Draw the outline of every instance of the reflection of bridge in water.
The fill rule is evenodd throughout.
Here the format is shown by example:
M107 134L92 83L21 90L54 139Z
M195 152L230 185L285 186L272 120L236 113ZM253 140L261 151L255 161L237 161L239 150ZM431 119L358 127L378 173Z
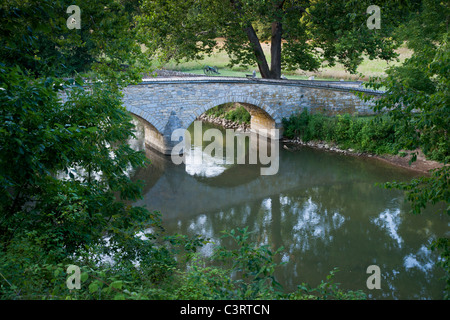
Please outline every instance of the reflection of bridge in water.
M164 210L163 215L165 220L175 219L180 216L188 216L200 213L212 212L253 200L262 199L300 188L306 189L320 186L337 184L341 185L354 184L360 182L372 184L379 181L379 166L385 167L386 172L399 173L399 169L373 159L362 160L357 158L318 151L312 151L301 156L280 148L280 167L278 173L272 176L261 176L260 171L261 165L235 165L229 166L221 173L215 176L199 176L187 174L189 164L174 165L169 158L149 149L145 151L153 163L146 168L137 171L135 178L145 181L144 199L136 203L136 205L145 205L152 210ZM364 165L366 161L371 162L370 166ZM337 171L337 166L343 170Z
M416 174L370 158L365 159L305 148L304 152L291 152L280 148L280 170L275 176L260 176L260 165L232 165L223 170L212 170L213 176L192 175L190 164L174 165L169 157L147 150L147 155L152 161L151 165L136 172L135 179L145 180L144 199L135 203L161 212L164 226L169 233L198 234L212 238L215 244L230 245L227 239L220 239L220 231L247 227L253 232L252 241L261 244L269 244L273 250L284 247L283 254L279 259L289 262L276 277L288 290L295 290L296 286L304 281L314 285L320 283L334 267L339 267L338 281L346 284L351 290L364 289L367 278L366 269L369 264L381 264L386 277L382 283L391 290L377 292L380 298L417 298L414 292L427 293L429 297L440 296L433 284L439 275L433 270L426 269L430 260L436 258L422 245L431 237L445 233L448 226L433 215L410 216L406 214L402 193L373 186L377 182L408 179ZM212 245L204 247L206 255L211 253ZM403 295L397 295L401 289Z

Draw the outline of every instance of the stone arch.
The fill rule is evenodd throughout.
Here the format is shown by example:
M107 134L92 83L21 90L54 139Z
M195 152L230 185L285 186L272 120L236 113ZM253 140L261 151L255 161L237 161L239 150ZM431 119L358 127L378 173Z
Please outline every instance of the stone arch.
M251 123L250 125L251 129L257 131L261 129L275 129L276 127L276 120L268 113L265 110L258 107L252 104L244 103L240 102L241 105L250 113L251 117Z
M281 121L278 117L277 113L269 106L257 99L250 97L252 96L237 95L233 95L222 98L215 99L203 105L198 108L199 113L190 115L188 120L186 124L188 126L199 116L210 109L223 104L228 103L238 103L242 104L251 115L251 129L255 130L264 129L273 129L281 127Z

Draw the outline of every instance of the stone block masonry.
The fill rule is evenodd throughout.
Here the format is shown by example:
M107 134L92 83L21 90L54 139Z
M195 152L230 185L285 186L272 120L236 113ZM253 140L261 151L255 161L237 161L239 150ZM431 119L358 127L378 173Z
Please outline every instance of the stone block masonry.
M364 101L355 95L355 91L363 91L371 95L379 96L383 92L365 90L355 83L277 80L212 77L198 77L194 78L157 78L145 80L141 84L129 86L124 89L123 102L127 109L146 125L146 144L165 154L169 154L176 142L171 141L171 133L178 128L187 129L193 121L206 111L214 107L225 103L236 102L241 103L251 114L251 130L266 129L282 129L282 119L306 108L311 112L320 112L330 115L347 113L365 115L373 114L372 107L373 102Z

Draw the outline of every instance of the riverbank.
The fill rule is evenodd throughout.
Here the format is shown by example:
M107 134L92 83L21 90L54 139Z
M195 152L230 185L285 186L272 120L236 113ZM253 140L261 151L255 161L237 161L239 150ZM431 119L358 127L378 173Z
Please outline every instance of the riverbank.
M352 156L374 158L391 164L400 167L422 173L427 173L431 170L439 168L443 166L442 163L435 161L426 159L426 158L422 151L418 150L413 152L418 152L417 160L410 165L409 162L412 157L413 151L407 152L406 156L384 154L386 155L379 155L363 152L359 152L352 149L341 149L336 144L323 141L312 141L304 142L299 138L291 139L283 138L282 140L283 148L287 150L294 151L301 147L305 146L326 151L334 152Z
M326 151L339 153L350 156L365 157L377 159L399 167L418 172L427 174L431 170L439 168L443 166L443 164L439 162L427 159L421 150L416 150L413 152L418 152L417 159L415 162L409 163L412 157L413 151L406 152L407 156L393 155L387 154L381 155L365 152L361 152L351 149L341 149L336 144L323 141L303 141L299 138L289 139L283 137L280 141L284 149L291 151L295 151L299 148L305 146ZM246 123L239 123L220 117L216 117L212 115L208 115L204 113L196 119L198 120L224 127L226 129L233 129L246 132L250 130L250 124Z
M246 123L240 123L236 122L220 117L216 117L212 115L208 115L204 113L204 114L200 115L197 119L198 120L210 123L224 127L226 129L233 129L241 131L248 131L250 128L250 124Z

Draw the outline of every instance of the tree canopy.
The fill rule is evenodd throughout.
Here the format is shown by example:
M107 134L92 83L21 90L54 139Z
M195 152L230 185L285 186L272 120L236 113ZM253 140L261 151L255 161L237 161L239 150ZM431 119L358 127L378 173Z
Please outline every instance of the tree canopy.
M450 6L448 2L436 0L423 0L419 9L411 14L411 19L406 23L402 24L396 32L399 38L404 41L413 52L412 56L401 65L392 67L387 71L388 76L384 79L374 79L369 83L370 87L376 89L382 87L387 91L376 103L375 110L386 114L398 123L397 129L397 136L401 139L399 147L405 150L413 151L412 161L416 160L418 148L422 150L429 159L433 159L442 163L441 167L430 172L430 175L402 183L395 182L387 183L386 187L404 190L413 213L418 214L426 207L437 204L445 205L435 207L438 212L448 216L450 212L450 141L449 137L450 125L450 35L449 31ZM441 263L446 271L447 288L446 295L447 300L450 289L450 268L449 264L450 246L450 241L448 237L433 240L432 248L441 250Z
M411 192L409 198L414 204L414 212L419 213L429 202L436 203L440 201L450 202L448 174L450 157L449 121L450 117L450 74L449 70L450 62L449 25L450 7L448 3L436 0L424 0L420 11L412 15L411 20L401 26L397 31L399 38L404 40L413 53L403 64L389 68L387 72L388 76L383 79L375 78L367 85L376 89L382 87L387 90L381 99L377 100L375 110L386 114L399 123L397 134L401 139L401 149L416 151L419 147L428 158L438 161L444 164L442 168L435 171L432 180L428 177L414 182L408 186L401 184ZM450 215L450 207L445 210Z
M332 275L315 290L303 284L295 292L288 294L281 292L273 274L275 268L274 253L266 246L249 245L247 229L226 232L237 243L238 249L219 248L213 259L230 262L231 268L206 268L195 265L188 271L178 269L178 264L192 258L193 253L205 242L203 238L164 234L159 213L129 204L141 195L141 183L130 180L129 169L147 164L144 154L130 148L127 141L134 133L131 117L121 103L121 88L139 80L149 61L142 53L140 42L145 43L149 52L163 58L196 59L217 49L217 37L225 38L224 49L231 55L234 64L258 64L263 77L278 78L282 68L316 69L321 63L341 62L353 73L363 57L390 59L394 57L393 49L401 41L406 41L415 54L402 65L391 69L386 79L372 82L371 87L387 87L387 94L377 102L376 110L385 112L402 125L397 128L405 149L423 148L427 155L448 165L449 157L448 123L450 118L449 4L438 0L408 1L381 1L382 16L381 29L370 29L366 26L368 1L220 0L143 0L141 4L128 0L75 1L62 0L0 0L0 292L2 298L118 298L143 299L147 298L276 299L364 298L361 292L345 292L332 283ZM449 167L445 166L429 176L406 183L392 183L387 186L405 190L416 214L429 203L445 202L449 213ZM82 265L83 290L72 292L66 287L65 265L75 263ZM81 9L81 29L68 29L66 8L77 4ZM448 239L441 239L433 245L443 250L443 264L448 272ZM261 41L271 41L271 60L261 50ZM110 264L102 259L102 253L115 258L115 264ZM231 279L237 272L243 272L243 279Z
M7 66L18 66L35 77L46 76L72 77L83 72L94 71L116 81L134 81L139 80L140 73L146 66L147 59L143 59L141 48L135 40L133 17L138 11L135 3L128 0L114 1L110 0L92 1L44 0L19 1L15 0L8 1L2 0L0 4L0 18L2 22L0 26L0 57L3 64ZM81 10L81 29L69 29L66 24L70 14L65 12L70 5L78 5ZM113 74L122 71L119 76Z
M392 36L393 30L399 23L407 18L410 10L416 6L416 1L378 1L382 13L380 30L368 28L367 21L370 16L366 11L373 1L335 1L313 0L309 1L287 0L189 0L185 1L165 0L143 0L140 14L137 19L140 38L157 56L163 59L199 59L204 54L209 54L218 49L225 50L230 57L232 65L257 65L263 78L280 78L282 69L291 70L299 69L311 71L317 69L323 62L332 65L337 62L342 63L348 71L355 72L364 55L371 59L379 58L389 60L396 57L394 50L399 44ZM270 42L270 57L266 56L261 46L262 42ZM219 45L217 38L224 38L223 46Z
M135 134L132 118L122 105L120 88L128 83L139 80L141 67L137 61L142 57L140 47L131 37L133 25L126 2L108 0L81 4L81 29L68 29L66 22L68 16L65 9L74 2L45 0L41 1L1 1L0 95L0 240L2 253L25 243L37 252L45 252L45 256L38 257L47 261L64 258L79 248L103 242L106 233L121 239L139 221L151 222L159 220L152 213L140 208L127 206L125 200L140 197L140 183L132 182L129 176L129 168L145 165L145 154L131 149L126 141ZM78 75L89 71L90 82L85 82ZM124 69L122 64L129 64L129 68Z

